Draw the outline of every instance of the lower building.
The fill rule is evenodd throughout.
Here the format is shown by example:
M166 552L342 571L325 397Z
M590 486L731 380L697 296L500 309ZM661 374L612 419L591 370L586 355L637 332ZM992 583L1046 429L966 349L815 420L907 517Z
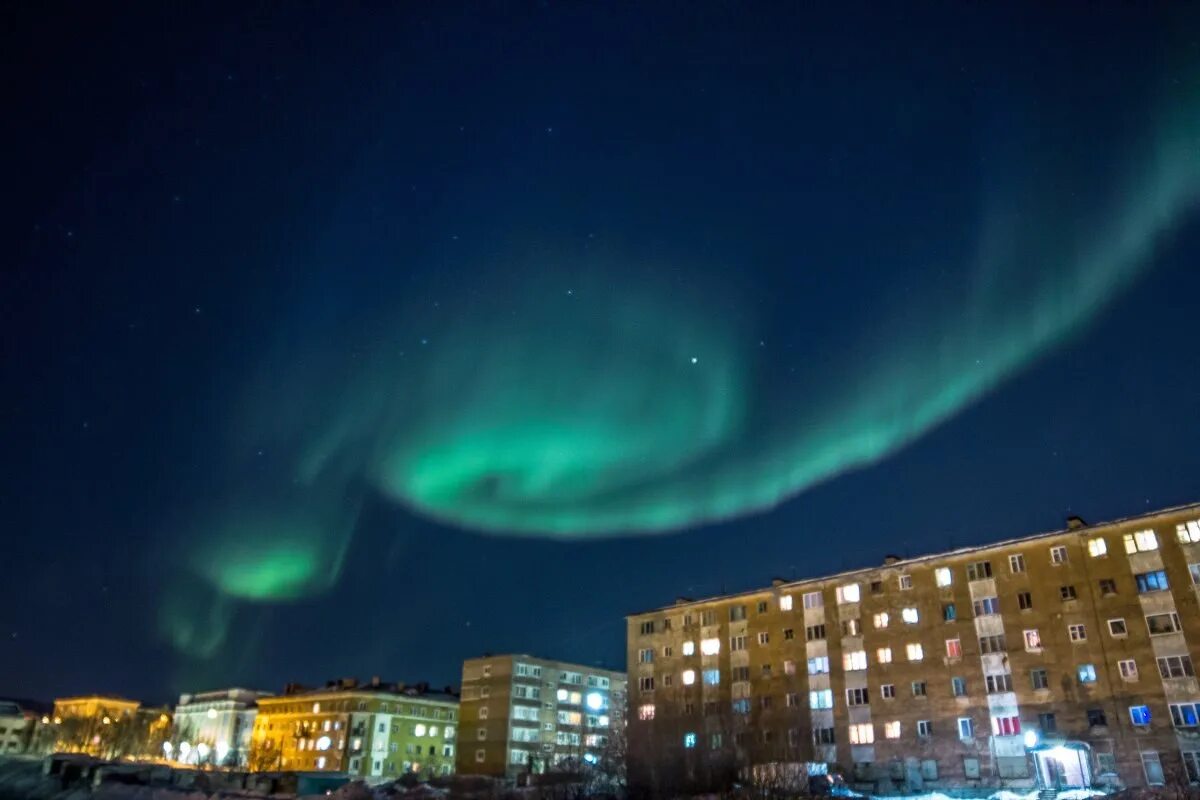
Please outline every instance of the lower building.
M449 688L437 692L425 684L410 685L385 683L374 677L368 684L352 679L335 680L316 690L291 684L281 695L260 698L247 762L251 770L330 771L378 781L393 780L409 774L423 778L451 774L454 769L459 705L458 698Z
M23 753L29 749L36 724L36 717L15 701L0 700L0 755L13 755Z
M174 729L170 740L164 744L164 755L168 758L185 764L211 764L216 766L245 767L248 763L252 732L259 698L269 697L271 693L235 688L223 690L181 695L174 712Z
M658 793L718 788L745 777L806 782L809 776L835 772L876 793L984 786L1038 787L1153 786L1200 783L1200 693L1194 664L1200 654L1200 512L1199 503L1094 526L1072 517L1063 530L917 558L887 558L881 566L796 581L778 580L760 590L699 600L682 598L670 606L628 616L628 657L630 675L629 778L632 789Z
M499 655L465 660L462 681L462 707L459 754L457 772L513 779L525 774L572 770L607 759L624 722L626 673L523 655Z
M50 724L54 727L47 729L47 740L52 742L50 749L62 752L79 752L102 757L117 757L142 753L145 743L140 735L139 702L113 696L89 695L55 699Z

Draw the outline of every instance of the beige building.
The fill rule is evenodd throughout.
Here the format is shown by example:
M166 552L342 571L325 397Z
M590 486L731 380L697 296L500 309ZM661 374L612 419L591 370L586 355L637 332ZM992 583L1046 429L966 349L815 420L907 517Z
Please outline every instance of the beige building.
M628 617L630 783L669 791L675 783L696 787L728 782L736 773L794 777L840 769L852 781L877 791L972 786L1149 785L1200 780L1200 696L1194 666L1200 639L1200 504L1098 525L1072 518L1065 530L913 559L888 558L882 566L814 579L775 583L758 591L701 600L680 599L673 605Z
M500 655L466 660L463 667L460 744L457 768L459 773L514 778L524 773L542 773L598 761L610 742L613 730L622 726L626 699L626 675L621 672L521 655Z
M32 713L24 710L17 702L0 700L0 755L13 755L25 752L29 747L35 727L35 718Z
M427 685L390 684L375 678L361 685L355 678L332 681L319 690L290 685L281 696L260 697L248 757L249 768L258 771L320 771L339 772L378 781L395 780L408 772L423 777L452 774L454 766L458 720L458 697L448 691L431 691Z
M268 697L269 693L236 688L223 690L182 694L174 711L174 726L171 739L164 745L164 755L169 759L188 764L211 764L217 766L244 767L248 764L251 736L259 698Z

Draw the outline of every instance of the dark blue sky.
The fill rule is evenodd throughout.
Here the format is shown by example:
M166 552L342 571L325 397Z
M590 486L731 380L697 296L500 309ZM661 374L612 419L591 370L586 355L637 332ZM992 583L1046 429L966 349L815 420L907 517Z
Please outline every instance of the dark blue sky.
M1069 513L1097 521L1200 499L1200 228L1197 218L1197 28L1185 18L1134 7L901 5L819 10L748 4L441 4L319 5L286 12L265 4L228 10L27 8L6 11L9 210L0 303L3 332L0 516L6 602L0 610L0 694L44 697L101 690L165 701L172 693L235 684L266 688L351 674L455 683L463 657L511 650L619 667L626 613L672 601L949 547L1059 527ZM506 476L488 473L433 513L378 470L388 455L492 413L463 390L428 389L478 362L492 391L528 381L529 367L497 356L485 315L512 313L514 350L542 372L524 399L590 425L603 413L545 396L617 385L653 398L648 431L680 419L681 439L652 439L650 450L688 447L715 398L738 397L738 419L709 453L668 462L644 485L612 484L570 508L624 515L667 496L690 515L682 531L562 540L474 532L466 501L503 495ZM233 598L204 571L239 546L212 519L251 518L310 506L322 523L313 574L284 599ZM739 378L692 402L627 363L644 357L570 325L603 324L633 307L654 309L646 337L697 344L700 369L718 361ZM294 487L302 456L348 418L358 438L335 453L337 479ZM816 443L839 452L837 463L791 483L773 510L746 499L762 481L817 459ZM623 443L621 469L640 469L644 432L614 413L599 428ZM861 401L887 445L870 457L843 455L867 428L852 411ZM370 385L387 378L411 401L365 413ZM251 525L238 535L270 545L283 528ZM563 372L563 356L596 359L591 375ZM738 509L714 515L703 494L738 497ZM955 401L919 425L922 410L953 394ZM533 500L563 509L561 494ZM586 460L571 478L588 483Z

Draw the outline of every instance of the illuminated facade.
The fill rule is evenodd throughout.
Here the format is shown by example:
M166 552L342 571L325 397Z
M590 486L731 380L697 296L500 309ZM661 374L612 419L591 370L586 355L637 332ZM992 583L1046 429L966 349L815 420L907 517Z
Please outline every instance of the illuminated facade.
M259 698L271 696L267 693L235 688L226 690L181 695L174 713L175 724L172 736L164 747L164 756L181 763L237 767L247 766L251 737Z
M430 691L427 685L382 684L377 678L363 685L350 678L314 690L291 686L280 696L260 697L247 764L255 771L318 771L341 772L371 780L393 780L409 772L422 777L451 774L454 768L458 717L458 697L448 692Z
M717 782L753 768L756 775L779 768L802 774L840 769L850 780L879 791L981 785L1148 785L1200 780L1200 696L1194 666L1200 644L1200 504L1090 527L1074 517L1065 530L914 559L888 559L883 566L809 580L779 582L757 591L677 604L628 617L630 782L634 785Z
M0 755L13 755L25 752L29 746L35 726L35 718L31 713L26 711L16 702L0 700Z
M172 724L169 708L145 708L137 701L114 697L95 695L55 699L52 715L48 715L44 733L38 735L39 748L69 752L83 752L106 758L142 758L160 756Z
M471 659L464 662L462 684L462 713L458 773L514 778L523 773L552 771L598 760L609 743L611 732L623 723L627 687L625 673L522 655L503 655Z

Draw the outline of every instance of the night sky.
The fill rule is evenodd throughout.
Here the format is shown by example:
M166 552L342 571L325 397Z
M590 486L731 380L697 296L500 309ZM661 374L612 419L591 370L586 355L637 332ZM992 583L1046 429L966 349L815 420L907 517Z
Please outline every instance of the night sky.
M4 12L6 236L1 298L0 695L39 697L101 691L166 702L176 693L235 685L269 689L345 675L456 684L463 657L508 650L616 667L624 663L624 613L711 594L1059 527L1070 513L1095 522L1200 499L1200 24L1167 5L975 4L579 3L356 4L239 4L228 12L148 6L105 17L99 5L15 5Z

